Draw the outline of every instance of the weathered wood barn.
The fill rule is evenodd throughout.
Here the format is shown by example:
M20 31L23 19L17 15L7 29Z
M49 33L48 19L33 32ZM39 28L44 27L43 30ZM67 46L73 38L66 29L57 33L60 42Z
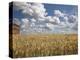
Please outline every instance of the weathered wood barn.
M20 25L12 22L12 19L9 23L9 33L10 35L15 34L20 34Z
M12 27L12 34L19 34L20 32L20 26L16 24L13 24Z

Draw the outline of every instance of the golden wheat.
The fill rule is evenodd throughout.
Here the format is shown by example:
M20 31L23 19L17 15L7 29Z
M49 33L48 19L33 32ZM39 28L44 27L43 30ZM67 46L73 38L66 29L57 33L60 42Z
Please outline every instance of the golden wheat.
M31 57L38 56L47 56L60 55L73 54L77 54L78 53L77 49L78 51L78 47L77 44L78 46L77 35L75 34L50 34L46 35L31 35L23 36L17 35L13 35L13 57L29 57L33 56Z

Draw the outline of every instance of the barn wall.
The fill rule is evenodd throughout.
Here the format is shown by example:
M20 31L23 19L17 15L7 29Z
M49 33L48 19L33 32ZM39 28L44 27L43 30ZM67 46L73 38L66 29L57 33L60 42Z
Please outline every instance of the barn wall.
M12 32L13 30L13 34L19 34L20 32L20 26L16 24L13 24L12 30L13 28Z

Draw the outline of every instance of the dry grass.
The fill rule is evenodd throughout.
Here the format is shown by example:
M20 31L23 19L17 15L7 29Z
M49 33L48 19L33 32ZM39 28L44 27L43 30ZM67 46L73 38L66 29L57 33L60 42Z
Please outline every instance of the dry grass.
M13 56L14 58L19 57L27 57L42 56L48 56L61 55L65 55L69 54L69 55L73 54L77 54L78 52L78 45L77 47L78 43L77 35L75 34L50 34L46 35L33 35L23 36L17 35L13 35Z

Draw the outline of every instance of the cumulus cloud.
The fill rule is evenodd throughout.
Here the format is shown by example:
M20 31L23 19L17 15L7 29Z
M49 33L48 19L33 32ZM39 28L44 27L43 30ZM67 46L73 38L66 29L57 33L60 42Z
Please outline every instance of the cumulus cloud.
M72 28L74 30L77 32L79 31L77 31L78 29L78 23L75 23Z
M54 27L54 25L50 23L46 23L46 27L47 27L52 30Z
M22 12L22 13L30 15L32 15L33 12L31 8L30 9L31 5L31 4L24 2L14 2L13 4L15 8L16 6L16 10L21 10Z
M60 22L60 21L59 17L53 16L53 18L58 25Z
M65 23L67 26L68 27L73 30L75 30L74 28L76 27L76 32L77 31L78 21L77 16L73 15L69 15L67 18Z
M22 10L23 15L24 14L27 14L36 18L36 17L39 18L44 18L45 15L47 15L46 9L45 9L43 4L37 3L31 3L33 4L28 3L16 2L14 3L14 7L15 5L18 10Z
M21 23L19 19L17 18L13 18L13 24L15 24L20 25Z
M63 17L64 16L64 12L63 14L60 10L54 10L54 15L58 16L59 17Z
M45 18L38 18L36 19L40 22L44 22L45 20Z
M22 21L21 29L28 29L30 27L30 23L28 19L27 18L23 18Z
M36 22L36 19L32 18L31 21L32 22Z
M47 15L46 9L45 9L43 4L37 3L33 3L31 9L32 7L33 12L34 10L33 15L36 19L36 17L41 18L45 18L43 17Z
M30 25L31 27L35 27L35 23L31 23Z
M25 18L23 19L22 20L23 23L28 23L30 21L26 18Z
M74 15L70 15L72 16L69 16L69 18L68 22L70 23L74 23L77 19L78 18Z
M23 14L25 15L25 18L22 18L21 22L22 20L21 28L23 31L30 32L45 32L45 31L49 32L49 30L55 32L55 31L58 32L62 31L65 32L66 31L67 33L68 29L70 32L73 28L74 29L77 31L77 28L75 28L77 25L77 17L74 15L68 15L67 13L63 13L63 12L59 10L55 10L51 13L54 13L53 16L49 16L48 14L49 13L45 11L47 10L44 6L44 4L38 3L32 3L18 2L14 2L14 6L16 7L16 10L20 10L22 13ZM27 17L28 14L30 17Z
M55 16L48 16L45 18L46 22L51 23L55 25L60 23L60 21L59 17Z
M47 16L46 19L46 21L51 23L55 23L55 20L51 17L53 16Z
M66 23L67 22L69 18L66 16L64 16L63 19Z

